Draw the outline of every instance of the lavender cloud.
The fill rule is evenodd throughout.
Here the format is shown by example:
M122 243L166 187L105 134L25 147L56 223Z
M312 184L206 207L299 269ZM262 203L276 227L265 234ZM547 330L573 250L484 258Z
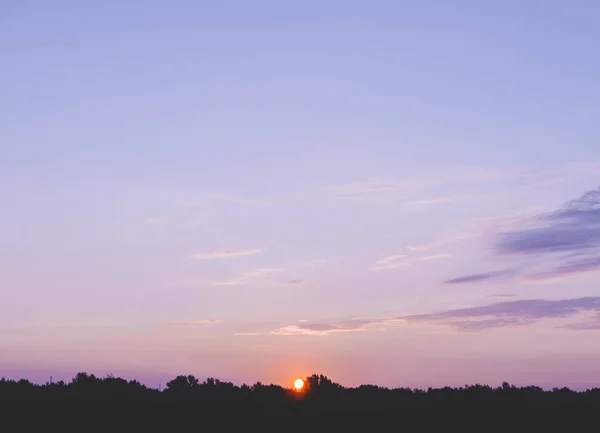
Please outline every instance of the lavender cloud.
M515 318L495 318L493 319L472 320L464 321L443 322L441 324L453 327L460 331L468 331L472 332L485 330L487 329L511 326L525 326L534 322L531 320Z
M533 227L524 228L501 232L497 236L492 248L498 256L517 256L535 255L539 257L547 257L559 262L548 269L550 270L523 275L525 280L544 280L570 276L577 274L600 270L600 187L585 193L579 198L566 203L556 211L540 214L533 218L530 222L535 223ZM452 279L445 282L447 284L473 282L479 282L489 280L487 273L469 275Z
M513 276L516 272L512 270L504 270L502 271L498 271L483 273L473 274L444 281L443 284L456 284L473 283L492 280L502 279Z
M501 233L495 245L495 249L498 254L520 254L570 252L584 252L600 248L600 187L587 192L578 199L567 202L561 209L550 213L540 215L535 218L536 222L541 223L540 227Z
M271 335L304 335L325 336L333 333L346 332L352 332L363 331L367 325L383 322L381 320L350 320L336 323L302 323L298 325L292 325L279 328L270 332Z
M579 260L570 261L562 265L553 268L547 271L525 275L523 279L530 280L545 280L559 278L579 273L585 273L589 272L600 271L600 256L596 256L594 257L586 258Z
M302 279L292 279L294 280L289 280L288 279L287 284L294 285L300 284L304 282L304 280Z
M437 313L413 315L404 318L410 322L428 322L451 326L464 331L478 331L491 328L528 325L543 319L570 318L586 312L600 312L600 297L583 297L574 299L554 300L544 300L540 299L511 301L495 303L484 306L442 311ZM584 329L575 327L568 325L568 329Z
M430 314L425 314L410 316L409 319L418 320L424 320L435 319L433 320L473 317L491 316L498 317L514 317L535 319L565 317L576 314L581 311L600 311L600 297L585 297L579 298L560 300L545 300L539 299L510 301L491 304L484 306L451 310Z
M591 313L595 315L595 320L566 324L562 328L572 330L585 330L600 329L600 297L583 297L579 298L556 300L549 300L537 299L500 302L476 307L448 310L427 314L405 315L392 316L368 319L357 319L335 322L315 322L299 321L295 324L277 328L266 333L266 335L295 336L301 335L316 336L327 336L342 332L361 332L374 325L383 325L393 323L412 324L427 323L452 327L456 330L466 332L475 332L495 328L530 325L544 319L567 319ZM260 333L245 333L245 335L265 335Z

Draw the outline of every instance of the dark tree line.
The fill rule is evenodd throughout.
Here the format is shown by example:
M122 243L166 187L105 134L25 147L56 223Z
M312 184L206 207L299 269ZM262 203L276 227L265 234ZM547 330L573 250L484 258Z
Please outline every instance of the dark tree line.
M364 385L354 388L346 388L324 376L315 374L306 378L304 390L298 391L275 385L256 384L239 386L210 377L201 383L194 375L178 376L166 384L166 388L161 391L146 386L135 380L128 381L111 375L102 378L86 373L78 373L69 384L62 381L37 385L23 379L17 381L0 379L0 400L5 401L172 401L193 403L202 412L254 415L258 414L281 415L343 413L392 413L408 409L499 409L503 411L522 409L600 409L600 388L578 393L567 388L556 388L549 392L535 386L517 387L504 383L499 387L480 385L425 390L405 388L393 389L371 385Z

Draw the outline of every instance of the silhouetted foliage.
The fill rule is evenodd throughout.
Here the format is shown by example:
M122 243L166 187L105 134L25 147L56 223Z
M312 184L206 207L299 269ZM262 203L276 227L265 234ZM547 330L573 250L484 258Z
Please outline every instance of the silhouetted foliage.
M128 381L111 375L101 378L85 373L78 373L70 383L60 382L37 385L23 379L17 381L1 378L0 383L0 401L72 401L76 400L113 401L183 401L198 402L198 409L210 413L222 413L244 415L273 415L353 413L394 413L409 409L466 409L470 410L497 409L505 413L519 409L551 408L556 409L600 409L600 388L578 393L567 388L558 388L548 391L532 386L518 388L505 382L498 388L478 384L464 387L421 390L406 388L391 389L372 385L364 385L354 388L346 388L324 376L315 374L306 378L304 390L298 391L275 385L265 385L259 382L251 386L247 385L238 386L209 377L203 382L192 375L181 375L168 382L164 391L147 387L135 380Z

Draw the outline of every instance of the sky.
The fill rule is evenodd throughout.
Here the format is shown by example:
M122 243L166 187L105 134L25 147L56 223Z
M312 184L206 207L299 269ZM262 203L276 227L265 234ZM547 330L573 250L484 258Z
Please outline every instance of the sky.
M239 383L276 383L290 387L294 379L319 372L348 387L365 383L423 388L480 383L586 387L600 386L600 112L599 2L592 0L453 0L385 1L309 0L301 2L156 0L150 1L2 0L0 12L0 377L69 380L77 371L131 377L155 387L182 373Z

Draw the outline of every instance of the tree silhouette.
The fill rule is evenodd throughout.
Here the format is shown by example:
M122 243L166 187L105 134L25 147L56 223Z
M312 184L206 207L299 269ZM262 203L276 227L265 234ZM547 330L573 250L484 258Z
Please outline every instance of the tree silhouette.
M172 391L182 391L195 389L199 388L199 380L192 375L180 375L171 381L166 384L167 390Z
M276 385L268 385L258 382L251 386L245 384L239 386L210 377L201 383L194 375L181 375L168 382L164 392L149 388L135 380L128 381L110 374L103 378L82 372L76 374L69 384L62 381L37 385L25 379L18 380L0 379L0 400L61 401L85 400L122 401L126 400L179 401L197 401L195 413L229 416L237 415L246 416L258 414L269 415L364 413L398 414L415 409L427 409L432 414L445 410L460 411L467 408L470 413L495 410L497 414L517 413L521 410L540 408L552 409L554 414L560 411L587 410L591 413L600 409L600 389L594 389L583 392L576 392L564 387L546 391L536 386L518 387L504 382L496 388L479 384L456 388L446 387L435 389L388 388L372 385L364 385L354 388L346 388L321 374L314 374L306 378L304 392L299 392Z

